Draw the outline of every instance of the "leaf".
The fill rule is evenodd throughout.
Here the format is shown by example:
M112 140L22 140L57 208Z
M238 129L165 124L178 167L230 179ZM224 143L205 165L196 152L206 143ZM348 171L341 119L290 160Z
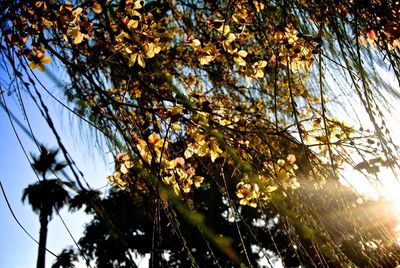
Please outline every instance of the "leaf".
M176 164L182 166L182 168L185 164L185 161L183 157L179 157L175 158L175 160Z
M102 12L102 8L100 4L97 2L95 2L92 7L93 12L94 12L98 14Z
M42 63L38 63L37 65L36 63L36 68L41 72L43 72L45 69L44 65Z
M131 55L129 59L129 64L128 62L129 67L133 66L135 64L138 57L138 53L135 53Z
M132 8L137 9L141 9L143 7L144 3L144 1L142 0L137 0L136 2L135 0L134 7Z
M80 44L83 40L83 34L79 31L73 42L73 44Z
M131 29L135 29L137 28L139 24L139 20L135 20L131 19L130 21L129 19L128 25L127 23L128 29L133 30Z
M192 156L195 151L193 144L189 144L184 153L184 157L187 159L191 157L192 157Z
M239 56L244 58L249 54L244 50L240 50L238 53Z
M67 34L74 37L73 44L80 44L83 40L84 35L80 32L80 28L78 27L73 27L75 28L68 29Z
M52 27L54 25L53 22L50 21L45 18L42 18L42 22L44 26L48 27Z
M239 66L246 66L246 61L241 57L235 57L234 60Z
M215 143L217 142L211 142L211 145L210 154L212 162L214 162L220 155L223 151L219 148L218 144Z
M32 70L36 68L37 67L36 63L32 61L32 62L29 63L29 68Z
M200 187L204 180L204 177L200 176L194 176L193 179L195 187L198 188Z
M181 105L177 105L170 107L168 110L168 111L170 114L170 116L174 116L182 113L183 109Z
M175 131L179 131L181 128L179 124L177 123L173 123L171 126L171 128Z
M49 64L51 62L51 58L47 56L44 56L41 60L42 63L45 64Z
M159 138L155 133L152 133L148 138L148 140L153 146L157 148L161 148L163 146L164 142L164 140Z
M129 171L129 170L125 164L122 164L120 168L120 172L123 174L127 174Z
M207 155L209 151L209 147L207 146L210 145L206 142L201 143L203 144L199 144L200 146L198 150L197 151L197 155L201 157Z
M264 76L264 72L260 69L256 69L256 71L254 75L253 74L254 78L263 78Z
M198 59L201 65L207 65L215 59L215 57L211 55L205 55L207 56L202 56Z
M216 30L219 32L225 34L223 35L227 35L231 32L230 27L230 26L224 23L222 23L222 25Z
M72 12L72 13L74 17L78 17L82 12L84 10L80 7L79 7Z
M143 159L146 163L150 163L152 159L152 156L149 150L145 141L141 140L138 141L140 142L136 145L139 152L139 153Z
M155 55L154 47L154 43L145 43L145 45L144 45L146 57L151 58L153 58Z
M192 44L190 44L193 49L196 50L200 49L201 47L201 43L198 39L194 39L191 43Z
M279 188L276 186L268 186L267 188L266 186L266 191L269 193L277 190Z
M144 68L145 67L145 63L144 58L142 54L138 54L137 58L138 62L139 65Z
M287 159L288 163L293 164L295 161L296 163L296 159L295 155L291 154L290 153L287 157Z

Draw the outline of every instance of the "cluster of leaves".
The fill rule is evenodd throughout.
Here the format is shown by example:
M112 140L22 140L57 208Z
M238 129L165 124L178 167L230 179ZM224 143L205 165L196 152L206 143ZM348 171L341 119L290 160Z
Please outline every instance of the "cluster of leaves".
M387 18L377 13L388 8L381 0L377 9L370 8L361 1L292 1L210 1L168 0L147 2L130 0L111 1L99 0L69 2L49 0L0 4L2 34L7 53L13 53L30 68L42 71L50 60L47 53L68 72L70 80L64 91L75 112L91 121L105 136L115 155L115 173L107 178L117 193L161 205L170 224L176 228L173 232L185 246L186 235L181 234L181 220L196 225L207 241L213 242L211 252L218 248L234 263L256 264L249 256L251 245L237 242L243 239L240 230L247 228L245 219L237 228L238 236L230 234L236 243L221 242L209 226L212 219L190 216L211 208L195 198L199 192L210 193L215 203L230 207L236 212L223 223L240 221L236 218L252 209L257 210L252 219L264 219L264 227L273 242L274 235L267 225L275 218L279 219L280 240L305 255L297 254L296 265L306 262L328 267L332 264L356 262L341 247L355 236L362 246L353 250L355 255L366 254L365 244L373 239L361 231L342 240L335 240L316 205L320 200L311 188L321 189L332 181L338 187L338 168L346 161L351 162L348 156L369 141L362 133L358 137L356 131L345 123L330 116L326 96L347 85L326 85L325 70L331 67L324 59L346 71L343 77L350 78L353 96L358 96L374 126L381 149L363 151L363 158L385 157L388 163L394 163L391 140L386 137L384 121L379 126L376 114L381 110L361 60L362 52L370 49L363 40L363 34L387 56L394 70L398 74L398 32L388 18L397 17L383 12ZM294 251L260 243L258 247L270 250L284 259ZM184 247L190 262L195 265L197 248ZM385 246L374 249L386 256L396 259L398 255L381 249ZM345 201L337 208L350 213L348 207L350 201ZM379 18L378 24L371 23L371 14ZM351 218L353 227L360 223L360 219ZM160 227L157 232L169 232L167 227ZM153 261L158 253L151 249ZM372 256L367 264L378 261ZM230 213L225 207L219 213ZM218 216L204 213L208 218ZM117 231L112 236L124 235ZM335 197L344 198L339 192ZM104 213L98 216L104 220Z

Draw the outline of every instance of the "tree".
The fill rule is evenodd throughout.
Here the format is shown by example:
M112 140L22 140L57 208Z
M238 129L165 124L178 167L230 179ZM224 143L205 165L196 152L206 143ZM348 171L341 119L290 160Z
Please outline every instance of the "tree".
M45 259L48 224L52 217L54 210L60 210L68 201L70 197L68 192L63 188L66 183L58 179L47 179L45 175L49 172L57 172L65 165L61 163L57 163L56 158L58 150L49 150L42 146L41 147L41 155L37 158L34 157L32 167L42 176L42 180L30 185L24 189L22 200L23 202L27 199L33 210L33 211L39 215L40 225L40 230L38 254L37 267L41 268L45 267Z
M53 263L52 268L74 268L75 266L73 263L73 262L78 260L76 254L73 249L64 249L58 256L55 262Z
M192 206L190 213L197 211L196 215L187 215L174 212L174 208L170 206L160 210L153 194L149 193L150 185L131 185L125 190L112 189L106 198L98 202L114 222L113 227L92 209L85 212L93 215L92 221L86 226L84 235L78 243L84 255L94 262L96 267L131 267L128 252L135 252L140 255L152 254L154 243L158 243L158 249L161 253L158 267L187 267L193 265L201 267L234 267L235 263L223 249L228 244L244 263L247 257L252 267L259 267L258 262L263 261L274 267L278 255L285 267L313 266L326 265L333 267L341 266L344 262L361 267L389 267L398 261L399 247L394 238L393 223L394 217L374 214L375 209L386 210L380 202L370 201L360 203L359 196L339 183L330 182L319 189L307 189L308 195L314 197L309 199L302 196L295 196L292 201L310 208L319 216L324 228L298 221L298 208L291 206L288 201L282 202L282 197L277 196L271 197L272 202L287 206L286 210L269 205L257 209L247 206L235 211L240 205L238 200L214 198L219 195L209 189L219 189L218 184L224 184L223 178L215 174L204 174L207 184L187 196ZM325 256L323 262L318 256L313 241L323 248ZM235 194L237 181L227 181L230 196ZM366 239L371 243L367 248L359 243ZM191 224L187 222L187 216L192 220ZM299 249L287 245L299 245ZM215 239L220 243L209 243ZM290 228L286 227L289 223L294 224ZM117 230L120 236L114 235ZM151 258L148 267L152 266ZM206 176L214 176L212 180ZM187 253L181 254L185 248ZM176 237L182 237L183 242ZM344 210L347 206L352 208Z
M379 179L379 168L397 169L398 146L393 142L385 116L391 109L389 100L398 101L399 93L379 75L376 66L391 67L399 82L399 61L398 2L383 1L192 1L188 0L140 1L129 0L113 1L91 0L83 2L46 1L6 3L0 5L2 31L4 38L3 53L9 62L13 75L22 81L28 92L36 92L42 111L47 109L34 82L33 70L44 71L51 58L68 72L69 78L63 91L75 113L91 124L106 140L115 156L116 168L114 174L108 177L111 185L129 193L135 207L140 196L154 209L137 212L148 216L155 227L151 230L151 267L163 265L161 232L164 236L173 235L180 240L187 258L185 263L194 266L202 264L196 257L197 247L187 247L192 225L197 227L213 257L217 250L224 254L227 265L256 265L251 243L244 243L251 235L243 235L249 224L239 224L246 213L269 226L255 237L263 237L262 248L270 250L287 264L323 267L360 264L385 266L386 261L396 262L400 258L393 243L395 234L382 217L375 218L374 232L356 229L362 220L374 222L356 213L354 198L347 195L339 182L343 169L349 166ZM129 254L129 242L117 220L127 220L114 214L119 212L89 198L89 203L99 217L96 234L110 232L104 251L134 266ZM234 239L218 235L225 227L212 224L218 213L207 214L212 207L217 212L233 214L224 224L236 228L236 234L229 233ZM348 103L358 108L356 115L362 119L347 117ZM343 212L347 220L343 225L332 216ZM273 227L276 220L280 244L274 241ZM162 228L162 215L174 229ZM325 217L325 207L333 209L331 217ZM202 191L210 200L195 198ZM54 132L49 115L44 114ZM107 256L99 254L107 266Z

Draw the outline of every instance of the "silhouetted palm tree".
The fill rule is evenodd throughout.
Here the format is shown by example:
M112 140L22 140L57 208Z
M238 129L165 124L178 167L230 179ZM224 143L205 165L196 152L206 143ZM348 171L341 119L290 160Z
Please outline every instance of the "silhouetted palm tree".
M28 200L29 203L32 207L33 211L39 215L40 225L40 231L38 255L37 264L37 268L45 268L45 257L47 234L47 226L52 217L53 209L59 210L69 201L70 197L68 191L63 188L66 183L58 179L47 179L45 175L49 172L56 172L62 169L66 165L63 163L58 163L56 160L56 156L59 150L49 150L42 146L41 149L41 153L39 157L33 157L33 168L42 176L43 180L41 180L36 183L30 185L23 191L22 201Z

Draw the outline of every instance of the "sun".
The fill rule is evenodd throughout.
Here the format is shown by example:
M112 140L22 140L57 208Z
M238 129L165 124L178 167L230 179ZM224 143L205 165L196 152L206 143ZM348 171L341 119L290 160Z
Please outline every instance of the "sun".
M379 173L372 175L368 174L364 174L357 170L351 167L347 167L342 174L341 183L352 188L355 191L359 193L362 198L360 198L360 202L362 202L366 199L376 201L376 206L368 212L378 216L385 225L388 226L396 242L400 245L400 171L398 170L385 167L380 169Z

